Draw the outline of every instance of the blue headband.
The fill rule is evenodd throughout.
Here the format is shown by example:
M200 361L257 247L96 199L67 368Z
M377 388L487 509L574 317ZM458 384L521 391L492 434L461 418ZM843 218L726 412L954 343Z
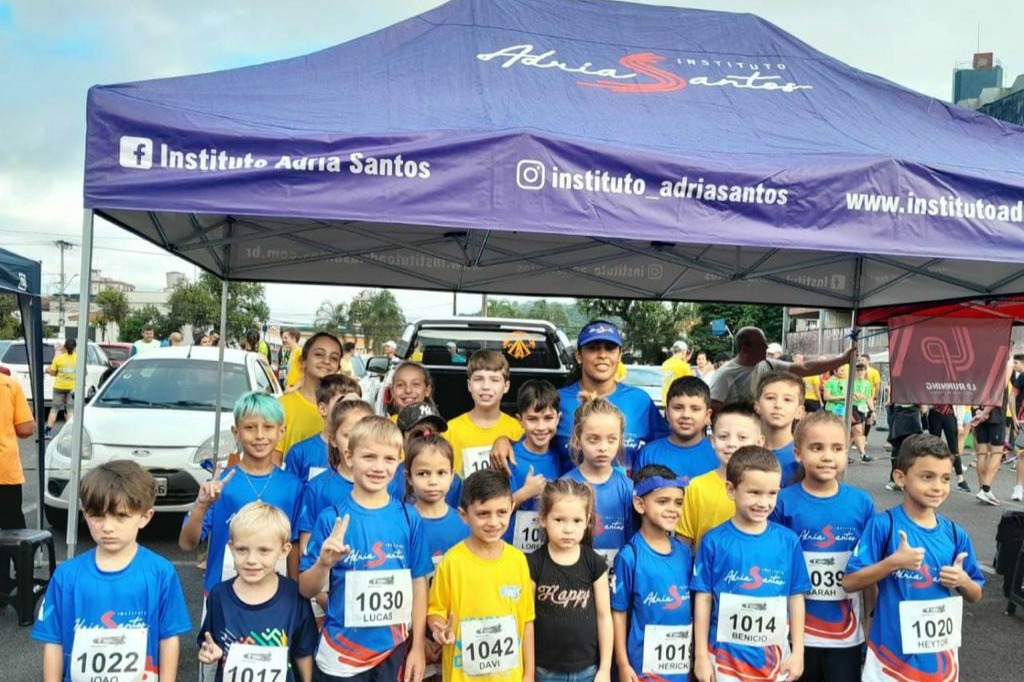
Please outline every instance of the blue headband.
M645 479L634 488L633 493L634 497L642 497L655 490L663 488L677 488L685 491L686 483L683 478L667 478L660 476L654 476Z

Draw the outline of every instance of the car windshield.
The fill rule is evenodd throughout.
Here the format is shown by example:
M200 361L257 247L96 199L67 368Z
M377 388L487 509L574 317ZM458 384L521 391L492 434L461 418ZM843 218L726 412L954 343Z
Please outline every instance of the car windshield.
M13 365L28 365L27 350L25 343L16 343L10 345L3 354L0 362ZM43 344L43 361L46 365L52 363L55 351L53 345L49 344Z
M124 361L128 359L130 352L130 348L119 346L104 346L103 349L110 360Z
M474 351L481 349L494 349L502 352L512 368L548 369L557 370L561 366L556 349L549 344L545 334L537 331L513 330L489 330L457 328L448 329L420 328L417 338L417 353L410 356L419 359L426 365L441 365L464 364ZM455 355L449 350L449 344L454 344Z
M664 379L664 373L660 368L631 366L627 366L627 373L624 381L626 384L641 387L662 386Z
M150 359L136 358L125 365L103 389L95 404L106 407L146 407L172 409L212 410L216 401L218 376L217 362L176 358ZM232 364L224 364L224 389L220 409L230 410L240 396L251 389L244 366Z

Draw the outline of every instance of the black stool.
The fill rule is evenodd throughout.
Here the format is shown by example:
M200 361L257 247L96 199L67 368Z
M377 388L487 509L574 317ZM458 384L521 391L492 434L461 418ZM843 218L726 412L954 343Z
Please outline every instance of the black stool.
M44 593L47 585L55 570L56 561L53 537L49 531L32 529L0 530L0 555L10 556L14 563L16 584L16 595L13 599L18 615L19 626L28 626L33 624L36 598ZM49 554L49 576L45 579L36 579L34 561L37 549L43 545L47 545Z

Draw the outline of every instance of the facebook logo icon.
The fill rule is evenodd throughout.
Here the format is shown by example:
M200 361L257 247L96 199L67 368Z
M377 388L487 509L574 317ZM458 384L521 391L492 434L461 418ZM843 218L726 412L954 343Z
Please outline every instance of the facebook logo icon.
M119 162L122 167L140 169L151 169L153 161L153 141L148 138L128 136L122 136L120 140L120 149Z

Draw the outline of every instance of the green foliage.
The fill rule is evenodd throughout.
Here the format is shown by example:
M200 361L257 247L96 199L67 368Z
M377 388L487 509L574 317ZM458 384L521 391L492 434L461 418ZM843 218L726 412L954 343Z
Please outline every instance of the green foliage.
M676 302L668 303L659 301L619 299L581 299L575 305L590 318L606 319L619 325L624 336L627 350L644 363L651 364L660 364L664 358L663 349L671 346L677 339L685 337L695 321L693 304Z
M109 323L121 324L130 312L130 308L127 297L125 293L114 289L107 288L99 292L94 299L94 303L99 310L99 324L104 326Z
M197 330L215 329L219 326L222 288L221 280L205 272L196 282L178 282L168 298L169 313L166 321L173 331L190 324ZM269 319L270 312L265 300L265 288L261 283L231 282L228 286L227 323L226 331L229 337L241 338L250 328Z
M349 321L352 326L362 331L366 347L379 351L382 344L387 340L397 340L406 325L405 317L394 295L389 290L375 289L364 289L355 296L348 307Z
M488 306L488 316L516 319L534 319L547 320L566 333L570 339L576 336L587 320L587 316L574 304L567 304L542 300L523 302L516 302L503 299L489 299Z
M329 331L333 334L338 335L344 330L348 329L350 325L349 308L348 304L344 303L335 304L328 300L324 300L316 312L314 324L315 328L319 330Z
M19 310L16 296L12 294L0 294L0 339L15 339L23 336L24 334L20 318L15 316L14 313Z
M698 322L690 333L690 344L694 351L706 351L711 357L720 352L733 356L732 339L728 336L716 337L711 334L711 320L724 318L733 335L744 326L756 326L763 330L769 342L781 341L782 327L782 306L743 304L700 303L695 305Z
M153 325L156 337L160 339L166 338L171 332L177 329L154 305L147 305L142 308L129 312L119 326L120 330L119 336L121 341L130 343L141 338L143 327L149 324Z

